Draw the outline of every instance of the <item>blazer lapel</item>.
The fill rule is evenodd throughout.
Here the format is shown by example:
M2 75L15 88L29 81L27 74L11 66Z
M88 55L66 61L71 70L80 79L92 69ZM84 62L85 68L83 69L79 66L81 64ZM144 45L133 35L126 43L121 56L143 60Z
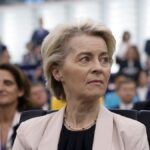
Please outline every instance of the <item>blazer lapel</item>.
M44 133L42 138L40 139L42 139L38 147L38 150L57 150L59 139L60 133L62 128L63 120L64 112L65 108L63 108L57 112L56 111L56 115L55 113L53 117L52 115L52 119L49 121Z
M94 137L93 148L91 149L96 150L101 150L99 149L106 150L110 150L111 148L112 141L113 123L113 117L111 113L103 106L101 106L96 125L95 133ZM49 121L42 138L40 139L42 139L38 147L38 150L57 150L58 148L58 146L59 138L63 122L63 120L64 112L65 108L63 108L54 114L54 115L50 121Z
M113 127L113 117L111 113L112 112L109 112L103 105L102 107L101 105L100 110L97 121L96 126L93 145L93 150L110 150L111 148L112 141Z

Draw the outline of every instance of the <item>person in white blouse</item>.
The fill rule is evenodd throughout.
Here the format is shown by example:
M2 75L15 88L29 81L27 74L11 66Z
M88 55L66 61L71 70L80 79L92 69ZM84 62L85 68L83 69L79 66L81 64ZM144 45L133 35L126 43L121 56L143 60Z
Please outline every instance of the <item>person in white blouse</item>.
M122 36L122 40L119 46L119 48L116 54L117 58L123 60L125 59L126 53L128 49L131 44L131 35L129 31L124 31Z
M20 119L20 112L25 109L27 102L30 96L30 84L26 76L25 75L17 66L9 64L0 64L0 146L2 149L3 150L11 150L15 136L17 127Z
M140 101L150 101L150 87L148 81L148 72L146 70L142 70L139 72L138 79L137 94L139 97Z

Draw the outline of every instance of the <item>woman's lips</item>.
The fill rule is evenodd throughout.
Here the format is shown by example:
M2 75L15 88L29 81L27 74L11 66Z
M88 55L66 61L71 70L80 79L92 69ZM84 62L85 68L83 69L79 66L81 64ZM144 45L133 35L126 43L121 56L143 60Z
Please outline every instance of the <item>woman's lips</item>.
M96 84L97 85L104 84L102 80L92 80L87 83L89 84Z

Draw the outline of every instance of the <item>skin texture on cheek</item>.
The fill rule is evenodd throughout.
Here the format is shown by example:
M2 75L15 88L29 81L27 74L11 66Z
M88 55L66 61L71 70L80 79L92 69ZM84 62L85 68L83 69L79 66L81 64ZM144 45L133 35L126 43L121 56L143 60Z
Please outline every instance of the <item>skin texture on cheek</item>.
M89 81L94 79L97 78L96 75L93 75L92 70L92 66L88 66L88 67L77 65L75 62L75 65L73 59L69 60L71 61L66 61L69 63L64 64L63 73L63 82L64 88L66 92L66 93L70 93L72 95L76 95L80 94L86 96L97 95L97 97L103 96L105 92L107 87L108 79L109 81L110 68L107 68L105 71L105 73L103 73L103 70L100 76L100 79L102 79L104 84L105 85L97 86L89 85L88 82Z

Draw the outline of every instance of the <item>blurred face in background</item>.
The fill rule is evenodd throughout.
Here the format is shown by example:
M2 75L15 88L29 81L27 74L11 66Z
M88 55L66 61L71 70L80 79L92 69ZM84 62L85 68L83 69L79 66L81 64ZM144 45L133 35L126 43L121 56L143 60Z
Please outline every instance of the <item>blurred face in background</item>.
M142 87L146 86L147 84L148 86L148 76L146 72L142 71L141 71L139 75L138 81L138 85Z
M41 84L35 84L37 85L32 85L31 90L31 99L30 104L34 107L40 108L46 104L47 104L48 96L47 92L43 85Z
M12 105L17 105L18 101L18 97L21 97L23 94L24 93L20 90L19 89L15 80L12 74L9 72L5 70L0 70L0 107Z
M134 82L125 82L121 84L117 92L118 92L118 94L124 104L128 104L132 102L134 97L136 94L136 86Z
M10 55L8 51L6 49L0 56L0 64L5 64L10 63Z
M139 58L138 49L134 46L130 46L127 51L127 52L126 56L128 60L135 60Z
M127 31L126 30L123 34L123 40L124 42L128 42L130 39L130 33Z
M120 75L116 77L115 80L115 89L118 89L119 85L127 79L124 75Z

